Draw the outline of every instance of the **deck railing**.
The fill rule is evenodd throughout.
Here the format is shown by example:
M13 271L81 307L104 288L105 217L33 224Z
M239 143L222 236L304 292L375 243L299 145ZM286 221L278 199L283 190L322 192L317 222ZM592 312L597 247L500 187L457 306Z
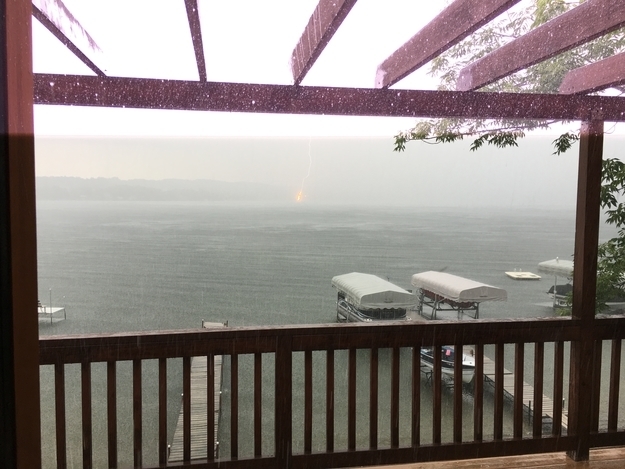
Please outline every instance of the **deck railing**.
M126 456L118 454L119 442L118 427L132 426L132 456L129 463L137 467L183 467L191 458L191 400L190 369L192 356L207 357L209 365L221 354L229 364L227 405L222 412L231 415L217 459L213 431L213 366L208 366L206 425L206 459L194 462L194 467L246 468L251 467L301 468L346 467L578 450L585 445L592 447L625 445L625 432L618 425L621 371L621 342L625 335L625 319L597 319L591 329L582 328L579 321L566 318L548 319L377 324L226 328L222 329L42 337L40 341L40 364L54 367L56 468L68 467L66 401L79 393L83 468L102 465L93 461L106 461L111 468L126 464ZM168 365L173 359L182 360L182 407L184 414L184 462L168 464L168 406L181 398L168 392ZM442 345L473 346L476 363L476 376L471 385L446 387L440 369ZM106 363L106 403L96 420L106 419L107 434L95 437L104 454L94 454L94 417L92 369L97 362ZM590 421L586 427L579 424L580 415L569 415L570 428L561 422L567 389L591 385ZM592 340L593 383L586 383L569 371L568 350L573 343ZM132 412L120 416L118 363L132 362ZM145 454L146 409L152 409L158 433L155 454ZM606 404L601 406L602 385L603 341L610 341L609 377ZM435 351L432 376L421 373L420 348L433 346ZM67 390L65 371L72 364L80 364L80 390ZM494 361L493 387L485 387L483 359L487 352ZM552 423L544 426L543 393L553 401ZM531 415L524 401L524 382L532 383ZM147 396L142 390L148 380L159 390ZM253 409L247 423L238 410L244 407ZM454 382L461 382L460 360L456 361ZM143 364L158 371L154 377L142 371ZM589 428L588 434L577 434L578 428ZM268 374L272 389L265 389ZM513 374L504 373L506 362ZM239 368L239 363L249 363L249 367Z

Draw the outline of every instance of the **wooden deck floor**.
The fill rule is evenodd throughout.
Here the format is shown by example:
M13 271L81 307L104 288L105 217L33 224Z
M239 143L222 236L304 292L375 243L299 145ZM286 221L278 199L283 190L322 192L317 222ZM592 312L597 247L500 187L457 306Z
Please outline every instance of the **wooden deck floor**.
M576 462L570 459L563 453L554 453L492 458L426 463L418 463L390 466L376 466L369 469L444 469L448 468L461 469L508 469L512 468L523 469L620 469L625 467L625 448L608 448L591 450L589 462Z

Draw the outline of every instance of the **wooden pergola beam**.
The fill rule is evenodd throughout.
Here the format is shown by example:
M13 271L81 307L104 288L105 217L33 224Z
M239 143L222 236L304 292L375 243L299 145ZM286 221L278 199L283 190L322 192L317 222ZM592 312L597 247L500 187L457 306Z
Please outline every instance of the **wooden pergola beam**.
M197 0L184 0L193 44L199 76L199 80L203 82L207 82L207 76L201 28Z
M295 85L299 85L331 39L355 4L357 0L320 0L309 21L292 54L291 63L292 73Z
M482 0L478 2L471 0L456 0L416 34L379 65L376 73L375 88L383 88L391 86L447 50L502 13L521 0Z
M88 56L88 54L101 54L101 50L98 45L60 0L32 0L32 15L60 41L80 60L98 76L105 76L105 73Z
M586 93L599 91L608 88L625 84L625 53L621 53L589 65L572 70L566 74L559 88L559 92L563 94Z
M625 25L625 3L621 0L588 0L579 6L557 17L462 69L459 74L456 88L460 91L476 90L493 82L571 49L617 29Z
M207 82L133 78L35 74L34 87L35 104L72 105L87 106L267 113L369 116L422 117L435 118L452 117L483 119L496 118L529 119L586 120L599 111L605 121L625 121L625 98L600 96L439 91L356 88L306 87L291 85L277 85Z

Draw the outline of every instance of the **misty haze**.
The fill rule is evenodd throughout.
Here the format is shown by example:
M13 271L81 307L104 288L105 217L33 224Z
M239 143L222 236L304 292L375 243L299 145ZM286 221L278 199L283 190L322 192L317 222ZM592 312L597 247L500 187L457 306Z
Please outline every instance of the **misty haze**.
M468 141L442 145L414 142L402 153L394 152L392 138L176 138L38 137L36 143L39 196L45 199L64 198L97 198L98 187L116 188L116 196L102 192L102 199L157 200L272 200L295 201L300 190L305 204L380 205L423 207L511 207L574 208L577 171L577 151L575 147L563 155L553 155L552 137L534 137L522 139L518 148L499 149L488 147L470 153ZM65 181L40 179L48 177L104 178L112 181ZM606 157L615 156L620 138L606 139ZM180 184L173 180L193 180L193 184Z

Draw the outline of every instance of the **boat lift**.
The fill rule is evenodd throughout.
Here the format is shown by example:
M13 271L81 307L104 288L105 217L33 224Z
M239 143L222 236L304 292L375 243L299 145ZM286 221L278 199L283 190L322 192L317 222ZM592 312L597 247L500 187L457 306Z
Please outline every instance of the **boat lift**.
M566 307L566 297L565 290L557 287L562 287L565 285L558 285L558 277L562 277L566 278L570 281L573 276L573 261L567 260L561 260L557 257L554 259L538 263L538 271L547 274L554 275L554 282L553 289L549 292L553 291L553 308L562 307Z
M479 319L479 304L485 301L507 301L507 294L506 290L447 273L434 271L429 271L412 275L411 284L418 289L416 293L418 297L417 311L421 316L426 317L424 309L431 308L429 319L437 319L438 312L445 312L449 311L456 312L459 320L465 314L474 319Z

